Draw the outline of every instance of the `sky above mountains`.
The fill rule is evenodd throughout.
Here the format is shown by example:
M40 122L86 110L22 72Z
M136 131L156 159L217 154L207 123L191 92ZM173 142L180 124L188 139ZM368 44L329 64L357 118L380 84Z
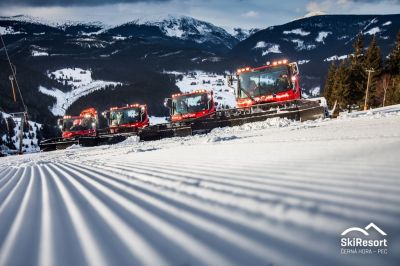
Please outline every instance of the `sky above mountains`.
M59 20L100 21L106 24L114 25L138 19L155 19L164 17L168 14L189 16L212 23L230 29L235 27L250 28L264 28L268 26L280 24L302 17L307 13L321 11L331 14L393 14L400 13L400 0L324 0L320 1L312 0L204 0L125 0L0 0L0 16L27 15L42 17L52 20Z

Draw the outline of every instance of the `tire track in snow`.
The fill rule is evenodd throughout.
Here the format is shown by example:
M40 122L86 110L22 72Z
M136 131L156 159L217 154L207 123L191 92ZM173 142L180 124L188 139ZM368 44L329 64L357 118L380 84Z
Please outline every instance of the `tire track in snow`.
M51 221L51 211L49 190L47 181L47 177L46 177L42 167L38 167L39 171L39 177L41 181L41 189L42 193L41 204L42 208L41 209L41 224L40 233L39 252L38 265L48 266L55 265L55 260L53 254L54 254L53 247L54 246L52 234L53 233L53 229Z
M298 235L289 236L289 238L283 234L281 234L284 230L275 232L272 230L265 230L269 227L258 227L256 231L250 232L255 229L254 227L254 220L247 221L243 223L245 227L238 228L237 224L238 220L227 218L234 214L230 212L222 219L226 219L221 222L226 228L227 224L227 219L232 221L235 225L235 229L239 231L247 231L246 234L249 234L254 239L260 238L260 243L273 243L272 246L277 247L285 247L288 253L302 257L307 257L307 252L311 258L316 251L317 250L321 250L321 257L328 256L323 259L326 260L330 260L329 255L322 252L327 249L331 249L335 248L337 243L335 242L331 245L326 246L323 242L316 245L302 246L304 239L299 238ZM81 171L87 171L88 176L93 176L93 173L101 174L107 172L107 178L111 178L112 173L107 168L107 171L102 171L103 167L100 167L101 169L79 165L73 164ZM283 254L276 255L280 252L273 249L275 248L268 246L269 251L264 251L266 255L269 255L269 258L274 258L277 256L286 256ZM201 208L203 212L201 216L197 217L199 219L210 214L210 206L201 206L204 208ZM299 265L300 261L292 261L289 263L283 263L283 265ZM153 186L153 193L158 194L160 193L160 189ZM177 200L182 204L189 204L185 199ZM179 205L177 202L169 203L169 206L175 206ZM166 201L165 195L161 196L162 203ZM341 265L346 265L351 260L343 261ZM304 258L304 265L310 265L310 263ZM130 173L135 171L133 166L131 171L126 170ZM154 195L151 195L151 199L158 198ZM206 221L209 223L216 218L214 216L213 219ZM285 259L279 258L278 261L285 261ZM202 205L198 205L194 208L198 208ZM250 249L245 252L252 252ZM182 210L182 205L178 207ZM136 186L135 191L139 190ZM131 182L132 178L128 178ZM135 186L139 184L135 182ZM264 238L260 236L264 234ZM230 237L223 236L228 239ZM220 211L215 212L220 214ZM287 241L282 242L283 239Z
M12 168L7 168L0 170L0 188L1 186L1 185L3 181L8 175L11 171L12 173Z
M53 179L62 198L74 228L76 231L76 235L79 239L79 243L82 249L83 254L85 257L87 264L92 265L106 265L106 260L105 259L99 250L97 242L94 239L91 233L90 226L83 217L82 211L78 204L71 195L66 188L61 179L49 166L45 166L48 172Z
M249 265L262 265L263 262L278 260L282 262L288 261L282 265L300 265L299 260L293 260L285 255L273 250L279 247L292 246L295 239L281 243L281 236L274 234L270 230L266 237L260 237L260 233L265 235L265 231L269 231L264 227L259 227L256 233L253 228L248 226L248 220L246 227L237 226L237 220L230 214L225 216L220 225L214 222L215 218L204 220L204 216L212 215L209 209L203 209L201 215L197 215L193 216L193 211L186 213L180 204L179 200L174 202L170 199L153 194L148 190L139 197L143 198L144 202L149 202L158 209L160 208L176 217L175 220L179 225L180 220L184 220L188 223L194 225L197 229L190 229L192 233L201 229L203 233L194 233L198 236L208 231L213 235L222 237L224 244L228 249L228 253L232 257L239 255L241 256L235 259L238 265L243 265L242 261L246 253L254 253L254 256L260 256L264 260L257 261L251 257L246 260ZM80 166L77 170L83 172L90 177L96 176L101 179L108 180L112 178L109 174L101 177L102 174L98 172L94 169ZM306 253L311 251L312 247L308 249L299 249L299 244L296 249L289 250L292 254L301 253L304 257ZM218 241L212 238L207 240L209 245L214 246ZM143 188L135 187L130 193L137 194L139 190L143 190ZM128 184L124 183L120 181L119 187L126 189ZM237 254L235 251L235 246L240 246L243 250ZM108 186L115 186L116 182L104 181ZM214 247L222 252L221 245ZM167 215L163 214L164 219L168 219ZM227 230L227 227L233 227L232 230ZM304 265L310 265L310 263L304 262ZM253 242L258 239L262 242ZM242 233L237 233L245 231L245 235ZM138 199L131 199L136 202ZM250 234L251 238L247 239ZM152 193L158 193L157 191ZM318 248L316 245L314 248Z
M286 163L277 161L265 160L258 159L247 166L246 171L248 175L259 179L270 178L274 176L278 176L279 180L283 179L297 180L311 182L329 183L331 185L342 186L344 187L349 185L349 183L361 180L375 181L378 177L380 182L379 184L362 183L359 185L373 188L380 185L400 185L400 181L398 178L398 169L388 164L380 165L381 171L378 173L374 172L376 165L356 165L352 162L342 161L338 162L342 167L334 170L334 174L330 168L329 164L318 162L318 164L313 164L311 169L304 174L298 171L304 168L304 160L291 161L290 166ZM232 163L227 160L223 162L225 169L220 168L220 163L207 161L207 168L213 169L213 173L218 173L228 175L236 175L243 170L243 165L236 163ZM179 165L181 169L190 168L204 170L204 161L190 161L179 159ZM162 161L158 160L147 160L140 163L149 166L156 164L165 167L170 167L177 163L176 161L164 158ZM356 178L351 176L343 177L347 174L356 172L362 170L369 173L369 176L364 176ZM329 173L338 175L333 179L329 179L325 178L321 180L321 176ZM259 166L264 164L268 165L268 169ZM120 157L119 160L111 160L114 162L123 162ZM395 189L390 187L383 187L387 189Z
M93 187L96 191L100 191L104 195L110 200L122 207L128 212L150 225L157 235L157 229L160 234L164 234L168 238L170 242L178 241L177 244L181 245L179 248L194 256L198 260L206 264L215 263L219 265L231 265L226 258L221 257L202 243L198 242L190 237L190 236L182 232L175 226L162 219L152 214L144 208L139 205L137 201L130 201L120 195L109 188L96 182L92 178L88 178L87 175L81 173L81 171L73 170L69 167L61 166L57 164L57 168L61 171L74 171L70 173L82 180L77 180L83 187L88 188ZM162 265L162 260L157 261L144 261L144 264L149 265ZM156 257L157 253L153 251L153 256L149 255L150 252L143 252L148 260L151 257ZM87 184L83 186L83 179ZM153 241L153 245L157 245ZM182 243L186 243L183 246ZM140 254L136 254L137 257Z
M2 193L1 191L5 189L7 189L6 188L10 182L15 181L13 177L17 174L18 171L21 171L21 169L10 169L5 176L1 179L0 184L0 194ZM1 200L0 200L1 203L3 201ZM3 193L4 195L4 192Z
M32 229L38 224L36 219L27 219L34 211L33 205L35 204L35 198L40 191L37 191L38 184L34 177L34 170L30 166L21 178L21 180L27 179L28 183L25 188L16 187L20 188L18 193L16 189L9 194L9 199L13 199L15 203L14 197L22 196L22 200L14 218L10 219L12 222L10 228L7 230L6 235L0 250L0 265L28 265L27 257L36 256L35 247L31 245L31 243L27 241L28 239L34 242L38 239L36 236L36 231ZM0 208L0 215L2 215L3 207L5 208L10 205L2 205ZM18 250L25 253L25 256L21 256L14 250ZM7 203L11 204L9 200Z
M9 218L8 214L4 213L13 208L8 206L11 205L18 206L18 200L14 198L13 199L14 195L19 196L23 193L17 193L18 190L21 190L21 186L24 185L26 186L26 179L22 178L27 170L27 168L22 168L14 172L14 173L9 181L6 185L1 188L0 193L0 215L4 215L4 217Z
M398 206L395 201L391 205L386 204L384 200L377 202L372 199L366 198L362 201L358 198L353 195L349 195L349 197L342 197L340 189L337 196L333 192L328 194L323 191L320 192L315 190L305 189L300 190L283 186L270 185L266 186L262 186L249 182L247 185L242 182L239 186L231 180L235 178L230 176L229 181L224 181L219 178L213 178L211 174L206 177L202 176L195 176L191 173L193 168L188 172L178 169L162 172L158 166L156 170L149 169L142 172L141 166L134 165L130 166L106 163L101 167L110 172L116 172L119 168L123 171L117 173L132 173L128 176L144 179L148 179L148 182L152 182L161 186L167 185L170 189L181 190L184 194L197 188L202 189L206 192L213 192L217 193L216 200L219 193L232 197L232 199L240 197L243 204L243 199L252 200L256 202L276 204L281 203L287 208L291 208L304 209L310 211L315 211L316 205L314 204L322 205L321 212L325 212L329 213L329 208L334 209L330 213L335 217L341 215L336 208L346 209L350 211L352 217L356 214L353 210L355 206L359 211L360 218L368 218L371 207L378 213L392 220L392 223L397 223L397 219L392 219L393 212L400 214ZM304 206L292 203L295 202L308 202L311 204ZM276 201L276 198L283 198L284 200ZM258 209L257 205L252 204L252 206ZM357 202L351 199L357 198ZM241 207L234 204L233 207ZM249 210L246 206L243 208ZM194 193L198 195L202 193ZM227 200L231 203L235 202ZM369 210L363 212L361 210Z
M153 213L163 214L159 219L166 219L180 226L180 230L185 230L189 234L195 234L202 238L208 246L217 245L215 249L221 252L227 252L226 256L233 257L239 255L239 257L229 263L229 265L237 264L241 265L240 261L243 260L243 254L250 253L255 253L244 261L254 261L253 265L259 265L268 260L276 257L278 255L272 252L272 248L264 249L262 242L255 243L245 235L241 235L234 231L226 229L224 223L220 224L216 224L209 220L203 218L207 213L203 212L201 216L198 215L194 216L193 213L188 213L176 202L169 201L169 205L165 203L166 198L162 198L158 199L161 195L154 194L150 191L136 188L132 190L127 188L127 184L116 180L109 175L103 176L93 168L83 167L76 168L77 166L75 165L76 170L90 177L98 179L108 187L113 187L113 190L119 189L118 193L126 193L132 197L130 200L137 203L141 200L143 204L148 205L146 209L154 209ZM208 257L207 253L201 252L197 248L195 252L204 257ZM278 259L282 262L289 259L282 256ZM239 247L243 250L238 250L239 254L233 251ZM284 264L292 264L295 262L291 260ZM210 238L204 238L204 234L208 234ZM222 239L217 241L214 237L219 237ZM169 241L174 242L174 238L170 238ZM256 260L256 256L263 259ZM138 192L143 191L143 193Z
M381 187L377 183L377 187L367 184L357 184L362 191L356 191L347 184L330 183L328 179L322 180L316 180L310 182L310 174L304 175L302 179L296 178L287 178L284 176L299 172L292 172L288 171L274 178L270 172L263 174L263 168L256 172L247 171L247 177L239 176L240 171L219 170L218 168L211 165L212 173L209 177L209 180L220 180L221 183L226 182L226 176L229 175L229 183L246 187L269 185L278 185L287 188L302 189L306 189L313 192L317 191L342 196L354 196L355 194L359 197L373 201L387 197L385 203L398 202L392 201L392 194L396 195L400 193L400 188L396 187ZM152 168L155 162L144 162L139 165L135 164L135 171L143 170L153 174L161 172L167 174L164 178L173 174L174 178L181 177L183 181L189 176L194 182L207 179L203 176L204 164L200 165L187 165L185 168L181 163L179 170L172 162L168 163L162 162L157 164L157 169ZM123 162L117 162L114 165L124 166ZM190 169L189 173L184 170L178 173L176 172L182 169ZM400 185L399 181L397 184L389 183L393 185ZM304 183L305 179L309 182ZM385 191L385 195L381 194ZM105 164L110 165L110 162ZM329 186L326 186L328 182Z

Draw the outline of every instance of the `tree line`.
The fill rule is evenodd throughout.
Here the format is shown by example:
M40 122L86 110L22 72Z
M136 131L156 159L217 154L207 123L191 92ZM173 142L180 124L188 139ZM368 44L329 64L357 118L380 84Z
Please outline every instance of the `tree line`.
M329 106L337 112L342 111L348 111L368 108L380 107L400 103L400 33L399 31L393 49L387 57L383 58L375 36L373 38L368 48L364 48L364 39L361 33L357 36L353 46L354 52L345 59L340 62L333 61L329 69L324 89L324 96L327 100ZM367 91L367 84L369 85Z

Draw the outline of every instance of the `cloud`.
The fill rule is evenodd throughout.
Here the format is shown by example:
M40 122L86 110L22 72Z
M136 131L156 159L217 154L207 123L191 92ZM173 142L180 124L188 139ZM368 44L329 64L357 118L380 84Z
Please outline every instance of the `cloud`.
M142 3L153 2L168 2L171 0L1 0L0 5L24 6L35 7L48 7L52 6L53 7L58 6L62 7L75 6L99 6L113 4L139 3L144 2Z
M309 12L323 11L328 12L334 10L344 10L348 9L355 10L361 5L376 4L384 4L390 6L390 4L396 5L400 5L400 0L326 0L322 1L313 1L309 2L306 6L306 10Z
M308 3L306 7L307 11L310 12L322 11L327 12L331 10L332 8L340 6L344 6L348 4L349 2L349 0L326 0L324 1L313 1Z
M259 13L253 10L251 10L241 15L242 17L249 18L253 18L258 17L259 14L257 14Z
M400 4L400 0L385 0L387 1L383 0L347 0L345 1L354 2L370 3L377 2L391 2L395 3Z
M400 13L400 0L290 0L284 1L244 0L119 0L0 0L0 16L28 15L35 17L44 18L49 21L62 22L66 20L79 21L99 21L111 26L137 20L155 20L166 17L167 14L189 16L212 23L230 30L236 27L247 29L256 28L264 28L285 23L301 16L307 11L324 11L331 14L391 14Z

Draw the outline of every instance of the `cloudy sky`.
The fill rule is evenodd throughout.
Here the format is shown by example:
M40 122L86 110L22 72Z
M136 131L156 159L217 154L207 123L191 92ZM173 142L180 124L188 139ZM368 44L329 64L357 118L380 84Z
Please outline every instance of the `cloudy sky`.
M204 20L229 29L234 27L251 28L264 28L271 25L281 24L303 16L308 12L323 11L329 14L389 14L400 13L400 0L284 0L163 0L0 0L0 16L8 16L21 14L42 17L52 20L63 20L100 21L112 25L119 24L141 18L145 19L163 17L167 14L192 16L198 19Z

